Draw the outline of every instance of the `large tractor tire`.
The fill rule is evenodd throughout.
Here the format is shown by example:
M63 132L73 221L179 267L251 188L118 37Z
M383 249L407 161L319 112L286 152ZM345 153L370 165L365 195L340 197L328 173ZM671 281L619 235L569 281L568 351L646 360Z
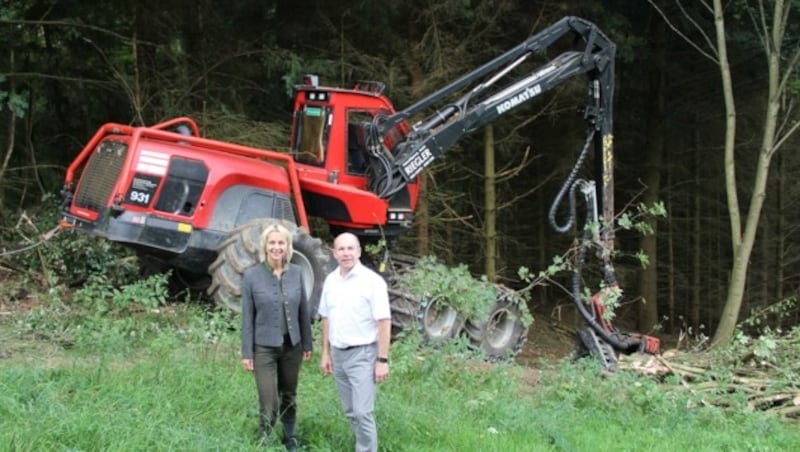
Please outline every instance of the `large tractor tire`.
M528 329L522 322L520 309L517 303L503 296L495 302L490 311L489 319L484 327L484 336L481 345L485 353L490 360L508 359L517 355L523 348L527 340Z
M426 343L434 345L455 337L460 335L464 325L464 321L460 314L453 308L447 305L446 300L440 297L435 297L428 299L424 299L420 301L416 316L420 331Z
M405 275L412 270L417 261L415 257L404 255L393 255L391 257L391 264L385 276L387 280L392 319L392 340L396 340L408 332L416 329L417 312L419 308L419 300L411 293L401 288L400 282Z
M311 237L305 230L290 222L284 220L264 219L256 219L230 231L227 238L219 245L217 258L209 267L209 272L212 276L212 282L208 291L218 305L228 308L238 313L241 309L241 281L243 272L250 266L258 262L258 252L261 235L265 228L277 222L283 225L291 232L294 251L291 262L300 266L303 274L303 280L312 318L316 318L324 279L331 269L331 252L320 239Z
M500 286L500 294L491 307L486 320L469 319L465 324L464 332L469 338L472 346L482 349L488 360L493 361L511 358L517 355L522 349L527 341L528 328L523 324L521 309L511 295L510 290Z
M392 340L398 339L407 331L412 331L415 323L418 304L416 300L411 294L389 287L388 291L390 300L392 327L391 334Z

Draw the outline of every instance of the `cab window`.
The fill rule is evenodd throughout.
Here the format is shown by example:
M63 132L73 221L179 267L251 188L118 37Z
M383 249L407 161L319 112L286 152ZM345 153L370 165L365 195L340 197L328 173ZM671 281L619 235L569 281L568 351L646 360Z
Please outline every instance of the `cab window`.
M329 108L306 105L297 112L295 127L295 141L293 147L293 151L298 162L320 166L324 165L325 162L329 128L331 116Z
M347 171L351 174L365 174L368 164L368 153L366 143L366 134L365 125L372 121L373 117L371 113L362 111L348 111L347 144Z

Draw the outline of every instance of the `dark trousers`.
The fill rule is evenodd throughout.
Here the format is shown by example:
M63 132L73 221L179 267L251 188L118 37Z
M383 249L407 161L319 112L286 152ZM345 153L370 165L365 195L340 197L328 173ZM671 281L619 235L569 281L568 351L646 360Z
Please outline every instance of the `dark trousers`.
M260 426L266 432L270 432L274 426L279 416L283 425L294 424L296 419L296 394L300 369L302 361L302 345L291 346L289 341L285 341L285 345L281 347L265 347L256 345L254 351L254 372L260 407Z

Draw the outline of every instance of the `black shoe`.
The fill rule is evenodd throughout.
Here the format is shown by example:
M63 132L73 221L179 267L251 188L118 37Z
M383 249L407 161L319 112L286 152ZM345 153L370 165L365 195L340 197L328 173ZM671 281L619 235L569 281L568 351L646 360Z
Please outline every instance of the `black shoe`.
M259 446L267 447L276 443L277 439L273 432L273 429L260 426L258 430L257 437L257 442Z
M294 436L290 436L284 439L284 444L286 448L286 450L290 452L294 452L298 450L298 441L296 437Z

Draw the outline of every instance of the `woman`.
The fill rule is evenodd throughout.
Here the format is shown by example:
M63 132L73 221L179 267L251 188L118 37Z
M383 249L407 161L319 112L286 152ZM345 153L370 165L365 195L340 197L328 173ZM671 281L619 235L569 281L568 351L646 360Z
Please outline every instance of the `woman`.
M295 435L296 409L296 393L301 361L311 359L312 343L310 319L300 266L289 263L293 252L290 231L283 226L275 224L266 228L261 235L258 263L246 269L243 275L241 291L242 345L242 365L246 371L254 371L260 409L260 433L269 438L279 415L283 428L283 441L289 451L298 447Z

